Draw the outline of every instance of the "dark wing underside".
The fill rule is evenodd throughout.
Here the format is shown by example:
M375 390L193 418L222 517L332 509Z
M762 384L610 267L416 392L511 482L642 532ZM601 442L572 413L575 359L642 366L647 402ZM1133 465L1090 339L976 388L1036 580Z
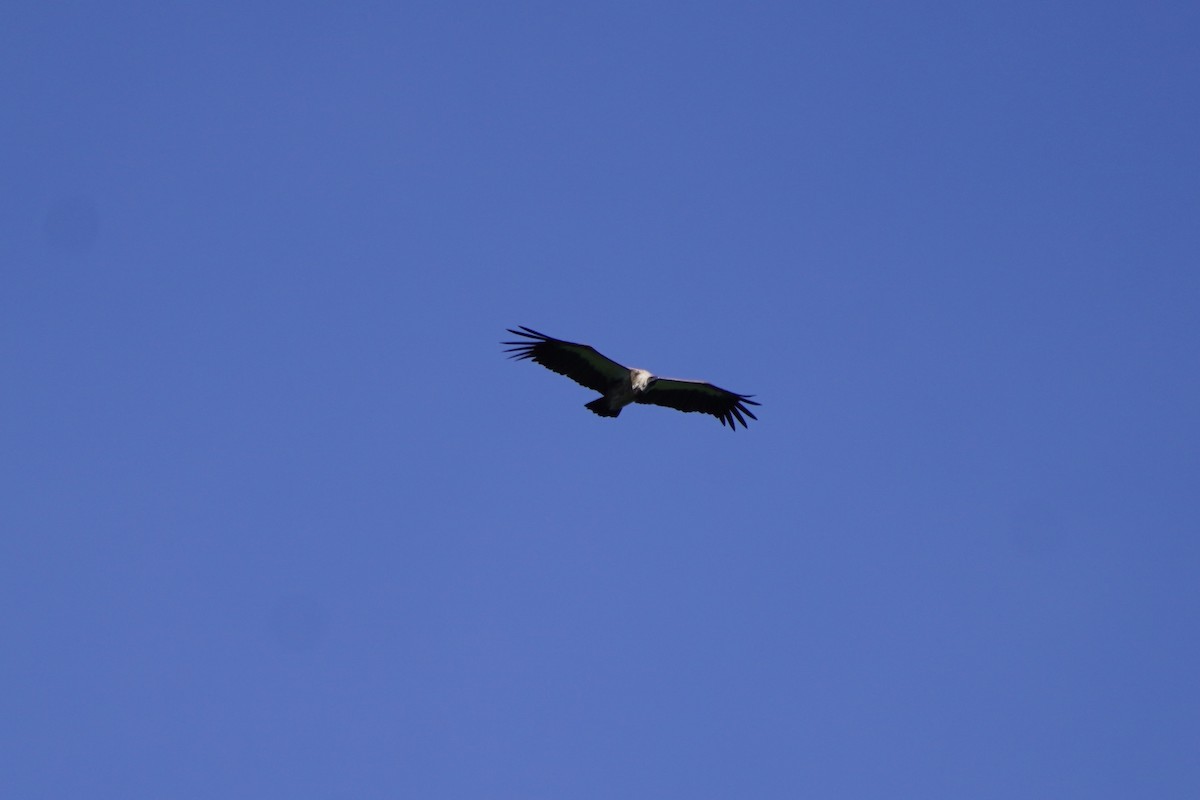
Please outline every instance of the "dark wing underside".
M721 423L735 430L738 422L747 428L746 418L758 419L746 406L759 404L748 396L734 393L705 382L663 378L658 378L648 390L637 397L635 402L663 406L685 412L696 412L709 414L719 419Z
M527 341L514 341L501 343L510 346L505 352L511 353L511 358L519 360L529 359L588 388L604 394L614 382L627 376L629 372L627 368L604 356L590 346L555 339L520 325L520 330L508 329L514 335L525 337Z

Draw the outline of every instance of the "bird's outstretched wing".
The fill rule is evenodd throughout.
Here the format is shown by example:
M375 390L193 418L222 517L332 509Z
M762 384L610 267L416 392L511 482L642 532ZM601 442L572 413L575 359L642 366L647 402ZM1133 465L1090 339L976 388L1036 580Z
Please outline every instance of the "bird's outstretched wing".
M709 414L719 419L721 423L735 430L738 422L747 428L746 418L758 419L746 406L760 404L747 396L725 390L706 382L664 378L658 378L648 390L636 397L638 403L658 405L686 412L696 412Z
M602 355L591 346L555 339L523 326L519 330L507 329L514 335L525 337L527 341L501 342L510 346L505 352L511 353L510 358L520 360L529 359L590 389L604 394L615 381L625 378L629 371L626 367Z

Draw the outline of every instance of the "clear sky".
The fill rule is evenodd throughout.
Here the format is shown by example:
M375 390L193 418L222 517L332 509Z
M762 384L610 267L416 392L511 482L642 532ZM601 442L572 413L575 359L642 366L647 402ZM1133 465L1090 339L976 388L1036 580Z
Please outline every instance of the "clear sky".
M138 3L6 2L0 17L0 795L9 798L1200 798L1200 8L1195 2L1015 2L998 3ZM584 410L593 393L534 365L504 360L499 343L516 324L593 345L624 364L757 395L760 421L732 434L713 418L635 406L613 421Z

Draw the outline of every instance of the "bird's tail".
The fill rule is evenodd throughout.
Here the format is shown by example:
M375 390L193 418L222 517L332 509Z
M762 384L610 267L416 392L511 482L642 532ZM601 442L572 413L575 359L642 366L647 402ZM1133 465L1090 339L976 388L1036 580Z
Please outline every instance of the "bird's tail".
M618 417L622 409L618 408L614 410L609 407L607 398L600 397L584 406L599 416L606 417Z

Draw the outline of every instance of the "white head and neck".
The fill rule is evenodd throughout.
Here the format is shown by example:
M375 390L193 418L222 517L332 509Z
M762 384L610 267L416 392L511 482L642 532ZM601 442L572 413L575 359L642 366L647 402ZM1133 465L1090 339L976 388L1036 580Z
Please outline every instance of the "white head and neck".
M646 391L656 379L649 371L640 369L631 369L631 387L637 394Z

